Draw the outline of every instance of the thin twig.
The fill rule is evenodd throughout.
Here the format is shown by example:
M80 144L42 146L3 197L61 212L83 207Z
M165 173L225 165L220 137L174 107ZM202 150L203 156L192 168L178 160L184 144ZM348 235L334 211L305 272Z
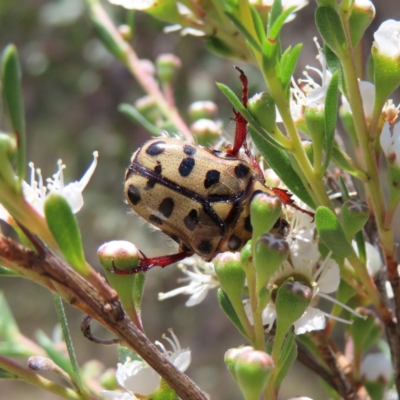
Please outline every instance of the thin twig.
M79 275L67 264L56 255L36 236L30 234L30 239L38 251L37 253L0 234L0 261L9 268L19 272L27 270L32 272L30 277L37 277L36 281L57 292L67 301L75 307L90 315L106 327L117 336L119 340L138 354L157 372L164 378L173 390L184 400L207 400L206 396L191 379L180 371L163 356L156 347L132 322L124 312L118 299L105 299L92 285Z

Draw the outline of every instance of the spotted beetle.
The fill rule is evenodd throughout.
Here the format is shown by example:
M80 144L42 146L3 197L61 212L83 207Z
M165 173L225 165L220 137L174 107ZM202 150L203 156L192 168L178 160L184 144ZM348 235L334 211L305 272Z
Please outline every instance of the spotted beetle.
M126 173L124 191L129 205L143 218L160 229L179 244L180 252L176 254L152 258L148 258L143 254L138 266L130 270L114 270L120 274L128 274L147 270L154 266L164 267L196 253L205 260L211 260L220 252L240 250L251 237L252 229L250 218L250 203L255 194L262 192L272 196L278 196L284 204L289 204L299 209L285 190L267 187L260 167L248 148L246 143L247 121L240 113L234 110L236 127L234 144L223 151L212 150L177 139L169 138L157 138L148 141L134 153ZM248 91L247 77L240 68L235 67L240 73L240 79L243 85L242 104L247 107ZM274 228L278 230L288 223L280 218ZM238 152L243 147L247 160L240 157Z

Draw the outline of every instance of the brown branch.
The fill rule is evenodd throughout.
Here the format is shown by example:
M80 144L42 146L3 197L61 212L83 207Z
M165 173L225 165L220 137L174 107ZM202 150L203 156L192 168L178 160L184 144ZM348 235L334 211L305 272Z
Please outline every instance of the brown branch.
M156 371L160 374L183 400L208 399L205 395L190 378L181 372L162 355L156 347L132 322L125 313L114 290L108 285L104 279L96 279L97 284L103 281L104 288L100 291L78 274L66 263L56 255L36 236L29 234L31 240L38 251L37 253L0 234L0 259L3 264L11 269L59 294L72 305L94 318L116 335L122 343L137 353Z

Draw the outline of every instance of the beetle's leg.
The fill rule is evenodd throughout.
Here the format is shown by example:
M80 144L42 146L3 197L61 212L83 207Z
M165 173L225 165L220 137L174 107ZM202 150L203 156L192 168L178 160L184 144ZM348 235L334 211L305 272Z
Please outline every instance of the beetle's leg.
M182 252L170 255L148 258L144 253L140 251L142 257L139 261L137 266L130 269L125 269L123 270L116 268L113 263L113 270L110 272L120 275L127 275L134 274L140 272L145 272L154 267L159 267L163 268L171 264L175 263L193 255L194 253L193 251L186 250L182 251Z
M291 194L286 190L274 187L268 188L273 191L276 196L282 201L282 203L298 210L312 217L312 218L314 222L315 214L312 212L304 209L296 205L296 204L292 198L292 194Z
M235 116L234 120L236 124L234 141L233 148L228 152L233 156L237 157L240 150L244 144L246 139L247 131L247 120L243 116L243 115L235 110L233 110ZM242 83L242 103L245 108L247 108L248 94L248 80L242 69L236 66L233 67L240 72L239 80L240 79Z

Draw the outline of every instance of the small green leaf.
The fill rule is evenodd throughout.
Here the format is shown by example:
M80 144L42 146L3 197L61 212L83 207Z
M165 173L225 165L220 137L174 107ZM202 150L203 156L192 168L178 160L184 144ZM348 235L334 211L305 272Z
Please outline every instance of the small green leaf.
M151 134L154 136L160 136L161 132L161 130L147 120L136 108L131 105L126 103L123 103L119 105L118 110L125 115L134 122L140 125L145 129Z
M267 142L259 133L252 129L250 129L250 133L255 144L267 162L289 189L292 192L313 209L315 209L315 205L311 197L299 176L291 164L290 160L285 151L274 146Z
M321 6L317 8L315 15L315 19L317 27L323 39L333 52L340 58L344 56L344 52L346 48L347 44L346 37L343 27L342 22L337 12L334 8L328 7L323 7Z
M338 101L338 72L336 71L332 77L327 91L325 103L325 139L324 143L325 147L325 160L323 170L325 172L329 164L332 152L332 148L334 143L334 135L337 121Z
M253 20L254 26L255 29L260 43L263 44L266 38L265 29L264 25L259 13L258 12L255 8L255 7L250 4L251 5L249 5Z
M332 160L342 169L352 175L361 179L367 179L365 175L358 167L343 150L339 145L335 142L332 149Z
M9 372L2 368L0 368L0 379L15 379L15 375Z
M0 292L0 308L1 312L0 325L0 336L3 341L11 343L17 339L20 333L18 326L11 311L5 298L3 292Z
M283 148L283 146L261 127L247 109L243 106L241 101L231 89L225 85L217 82L218 87L228 99L236 109L239 112L244 116L248 123L264 140L278 148Z
M302 49L302 44L298 44L290 51L290 48L288 49L289 51L284 54L281 61L281 80L283 90L288 93L289 88L291 83L291 79L297 64L300 53ZM282 61L285 56L284 62Z
M26 139L24 111L21 78L21 71L16 47L13 45L8 45L3 52L2 61L2 74L3 96L10 124L17 139L17 144L18 148L17 153L17 170L18 176L22 181L25 176Z
M287 8L283 13L282 12L273 24L271 28L268 32L268 38L275 39L279 37L281 30L288 16L297 8L294 6Z
M279 371L275 380L275 387L279 387L282 382L291 368L293 364L297 357L297 345L295 341L296 336L293 332L289 332L286 338L279 357L278 368Z
M72 378L74 375L73 369L70 360L62 354L60 350L43 331L40 330L36 332L36 339L39 345L44 349L51 360L67 373Z
M253 36L248 30L234 14L230 12L224 12L227 16L232 22L247 41L251 47L259 53L261 53L262 49L260 43Z
M223 311L224 311L231 321L237 328L242 335L246 337L246 333L229 299L227 295L222 289L218 289L218 292L217 292L219 303Z
M0 276L3 277L17 277L21 275L17 273L12 270L7 268L0 265Z
M270 31L273 25L274 25L278 18L282 13L282 4L281 0L274 0L269 15L268 24L267 29L268 27L268 32Z
M67 200L61 195L53 193L46 200L44 207L45 214L48 225L61 251L68 262L77 272L83 276L88 276L91 272L86 263L81 239L81 235L75 215L72 212Z
M333 211L326 207L320 206L317 210L315 216L315 220L317 229L321 239L324 243L332 252L341 257L345 258L349 256L355 254L352 247L347 240L344 232L337 217Z

